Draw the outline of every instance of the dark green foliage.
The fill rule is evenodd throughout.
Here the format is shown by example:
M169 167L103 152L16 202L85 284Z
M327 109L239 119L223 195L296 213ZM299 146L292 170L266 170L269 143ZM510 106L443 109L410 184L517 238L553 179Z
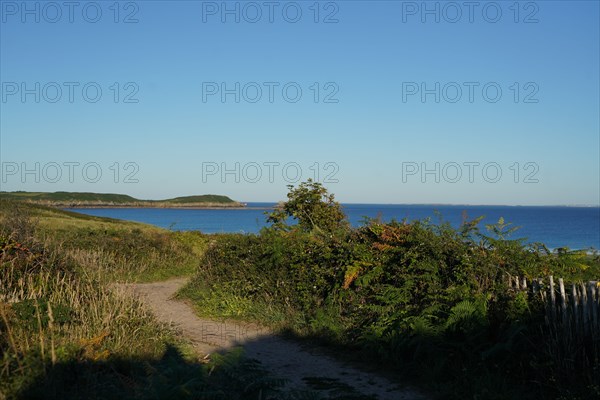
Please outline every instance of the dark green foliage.
M92 193L86 192L55 192L51 193L43 192L19 192L0 192L0 198L8 200L21 200L44 201L101 201L117 203L125 203L138 201L136 199L128 195L116 194Z
M547 349L550 338L543 331L544 308L539 300L507 287L507 274L531 278L555 274L570 282L600 276L600 264L597 255L566 251L551 253L542 245L526 245L522 239L510 239L515 229L502 220L486 227L486 234L479 230L479 219L465 222L458 230L445 223L433 224L427 221L381 223L377 220L367 220L365 225L357 229L348 228L335 202L322 186L310 182L290 191L287 202L268 219L274 224L257 235L222 235L207 251L197 275L184 293L205 303L233 296L258 304L265 309L285 310L287 321L283 327L298 334L353 349L362 349L363 355L378 363L383 362L407 376L431 384L447 398L549 398L567 391L572 398L585 398L585 393L600 384L598 375L591 375L594 369L572 364L569 372L558 367ZM565 381L565 385L582 385L579 392L559 386L563 373L580 379ZM297 218L298 225L287 225L287 217ZM545 384L550 379L556 380L553 385Z
M348 227L348 223L339 203L334 200L334 194L328 194L326 189L319 183L309 179L307 182L301 183L296 189L291 185L287 186L289 187L288 200L283 205L268 215L267 221L273 223L274 228L279 229L288 230L292 228L286 222L290 217L297 221L297 227L306 232L314 231L321 232L335 232Z
M173 199L161 200L163 202L169 202L181 204L188 203L233 203L234 201L230 198L226 196L220 195L197 195L193 196L186 196L174 198Z
M32 330L38 327L38 316L40 320L42 328L46 327L48 325L49 319L47 311L49 306L48 301L46 300L37 301L33 299L29 299L23 301L11 304L11 308L15 315L27 328ZM59 325L71 322L75 315L75 313L69 305L63 304L51 304L54 323Z
M21 192L0 192L0 200L20 200L50 202L61 202L59 203L71 202L75 203L80 202L110 203L115 204L130 204L147 202L148 204L155 202L180 204L191 203L235 203L229 197L221 195L206 195L184 196L171 199L152 201L154 200L143 200L137 199L128 195L104 193L76 192Z

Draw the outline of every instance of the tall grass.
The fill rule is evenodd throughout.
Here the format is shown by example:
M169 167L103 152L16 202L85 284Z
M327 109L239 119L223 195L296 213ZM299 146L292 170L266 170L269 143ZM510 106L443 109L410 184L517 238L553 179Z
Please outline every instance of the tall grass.
M198 235L130 229L102 220L81 220L113 229L99 229L89 225L82 227L72 220L75 230L59 232L54 225L43 225L49 218L65 218L65 214L48 209L2 202L0 226L0 399L119 399L178 398L244 399L291 398L296 395L281 391L283 381L273 378L255 362L247 360L240 352L199 360L188 345L167 327L156 320L144 305L128 292L112 284L115 279L135 279L164 278L187 271L195 263L204 246L204 238Z
M41 232L56 251L68 257L79 266L84 274L102 272L97 275L108 281L155 281L177 276L188 275L196 268L208 240L205 235L195 232L173 232L148 229L121 227L117 225L108 229L86 228L78 228L66 230L56 229L46 229Z
M36 236L36 221L20 208L11 208L10 213L5 213L0 228L0 298L1 332L0 347L2 351L0 371L0 390L5 396L18 394L22 389L42 378L49 367L69 360L81 362L106 360L110 357L158 357L173 337L165 327L158 324L142 304L129 294L101 283L102 269L87 268L84 275L77 273L80 267L74 257L66 257L59 253L53 243L41 242Z

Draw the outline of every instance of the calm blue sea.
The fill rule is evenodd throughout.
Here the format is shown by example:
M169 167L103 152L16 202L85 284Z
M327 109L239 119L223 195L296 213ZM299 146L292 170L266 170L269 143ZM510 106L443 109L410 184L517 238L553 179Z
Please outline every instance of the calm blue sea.
M411 220L429 218L435 223L439 221L438 212L444 220L455 226L459 226L465 213L471 219L480 216L485 216L481 226L497 222L500 217L520 228L512 238L525 238L530 242L543 242L550 248L567 247L573 249L600 248L600 207L518 206L472 206L450 205L390 205L368 204L347 204L343 206L352 225L359 226L366 216L374 218L379 216L385 221L406 219ZM275 203L248 203L248 209L164 209L154 208L74 209L69 210L86 214L141 222L175 230L197 230L207 233L227 233L232 232L257 233L265 224L265 211L273 207Z

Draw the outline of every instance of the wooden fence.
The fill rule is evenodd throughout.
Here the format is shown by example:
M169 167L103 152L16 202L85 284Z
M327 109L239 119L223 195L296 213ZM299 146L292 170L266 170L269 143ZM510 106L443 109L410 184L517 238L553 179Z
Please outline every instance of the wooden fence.
M567 330L579 337L585 337L600 338L600 285L598 281L581 282L568 285L560 277L557 283L551 275L545 279L535 279L529 282L524 278L508 276L509 287L515 290L526 291L534 298L538 296L546 305L548 324Z

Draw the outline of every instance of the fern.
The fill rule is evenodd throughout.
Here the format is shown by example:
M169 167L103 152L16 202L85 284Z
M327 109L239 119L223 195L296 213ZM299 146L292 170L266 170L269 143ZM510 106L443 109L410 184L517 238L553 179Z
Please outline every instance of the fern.
M451 309L450 314L445 323L445 329L450 330L468 330L474 327L483 325L485 321L487 312L485 301L481 300L468 300L468 299L460 302Z
M411 330L414 335L426 337L432 337L437 336L440 332L440 328L434 325L430 319L424 316L419 316L412 319L410 326Z

